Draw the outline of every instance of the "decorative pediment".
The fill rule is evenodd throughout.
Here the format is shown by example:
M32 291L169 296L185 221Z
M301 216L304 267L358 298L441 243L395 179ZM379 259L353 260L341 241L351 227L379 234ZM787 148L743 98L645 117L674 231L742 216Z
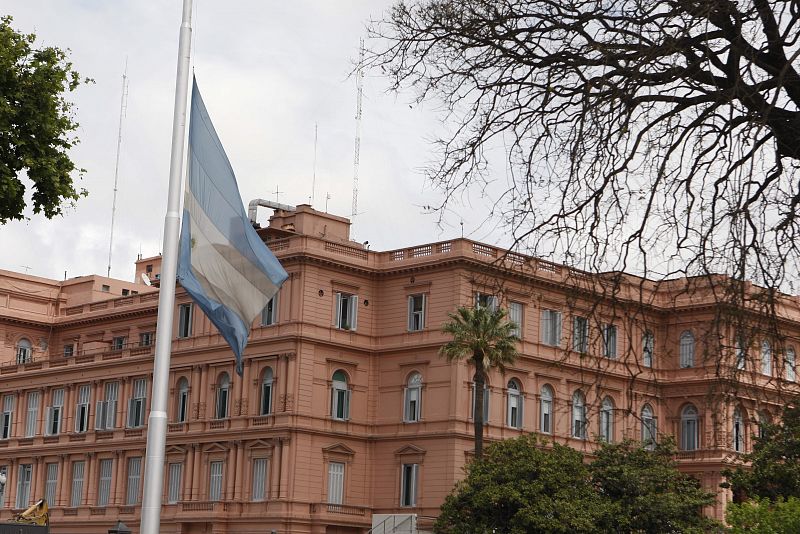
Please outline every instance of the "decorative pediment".
M203 448L203 452L207 454L211 453L222 452L227 452L228 448L220 444L215 442Z
M346 445L340 442L323 448L322 451L324 459L338 461L347 462L351 461L355 454L355 451Z
M165 451L166 456L167 455L182 455L186 453L186 449L183 447L172 445L174 446L169 446Z
M418 456L422 456L426 454L426 451L412 444L408 444L395 451L395 456L411 456L413 455Z
M248 444L247 447L249 449L272 449L274 446L274 442L258 439Z

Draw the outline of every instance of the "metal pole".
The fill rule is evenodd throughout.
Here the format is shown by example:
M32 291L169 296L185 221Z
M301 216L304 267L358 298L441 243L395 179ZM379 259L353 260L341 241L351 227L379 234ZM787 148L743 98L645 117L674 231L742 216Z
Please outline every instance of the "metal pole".
M165 220L160 292L159 299L151 407L148 424L143 502L141 512L140 534L158 534L160 530L160 519L164 470L165 447L167 426L167 405L174 305L180 223L180 200L182 186L187 99L190 70L191 24L192 0L183 0L182 24L180 28L176 88L175 93L167 209Z

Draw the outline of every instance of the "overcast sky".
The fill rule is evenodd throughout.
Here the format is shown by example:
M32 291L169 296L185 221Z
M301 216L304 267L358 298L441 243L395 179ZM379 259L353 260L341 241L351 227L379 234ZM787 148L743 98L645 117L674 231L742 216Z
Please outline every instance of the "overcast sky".
M13 16L15 30L37 33L39 42L71 49L71 59L79 73L96 81L73 94L81 142L73 151L73 160L88 171L80 183L90 194L62 217L49 221L40 216L0 227L2 249L0 268L60 279L87 274L105 274L107 269L115 160L122 78L126 57L129 87L121 153L111 276L131 280L136 254L153 255L160 251L166 198L181 0L6 0L0 11ZM235 171L245 204L253 198L277 199L288 204L308 203L312 193L314 125L318 123L315 208L323 210L329 192L328 212L349 216L352 202L356 78L348 78L367 20L381 17L392 3L388 0L228 0L195 0L193 47L193 62L199 87ZM352 237L380 251L460 236L462 218L465 236L492 242L495 234L482 224L480 198L461 214L450 213L448 226L440 230L433 215L425 215L422 206L436 203L442 196L425 181L420 169L435 156L429 140L444 128L433 104L421 108L409 105L413 95L386 95L386 80L367 72L364 88L358 216L354 218ZM259 221L265 224L269 210L259 211Z

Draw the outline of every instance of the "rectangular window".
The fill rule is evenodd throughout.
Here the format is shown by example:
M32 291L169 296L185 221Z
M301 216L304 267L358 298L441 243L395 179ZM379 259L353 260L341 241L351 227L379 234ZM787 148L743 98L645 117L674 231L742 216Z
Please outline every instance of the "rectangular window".
M146 379L143 378L134 380L133 395L129 400L128 413L128 428L138 428L144 426L145 420L146 392Z
M643 366L648 367L653 367L654 351L654 347L655 343L654 336L652 332L645 332L642 343L643 345L643 356L642 358Z
M126 505L136 505L139 501L141 473L141 457L132 457L128 459L128 472L126 494Z
M37 431L38 414L40 397L40 393L38 391L28 392L28 396L25 433L25 437L33 437Z
M336 308L335 315L335 327L346 330L357 330L357 324L358 296L345 293L337 292L335 295L336 300L335 304Z
M101 459L99 463L99 480L97 492L97 506L108 506L110 499L110 493L112 481L112 477L113 459Z
M2 439L9 439L12 435L12 427L14 404L15 399L14 395L7 394L2 397L2 419L0 422L2 425Z
M45 435L51 436L58 435L61 430L61 424L63 412L64 394L64 388L57 388L52 391L52 405L47 408L45 426Z
M412 507L416 506L418 479L418 472L419 468L418 464L402 464L401 473L401 500L400 505L403 507Z
M110 285L103 284L101 287L101 291L104 292L110 292Z
M32 363L32 348L28 342L27 346L23 345L19 345L17 348L17 364Z
M332 418L339 420L348 420L349 418L351 392L345 383L342 385L335 382L332 391Z
M180 500L181 494L183 463L170 463L169 466L168 491L167 500L168 504L175 504Z
M522 338L523 310L523 304L518 302L513 302L509 302L509 319L515 326L513 330L513 334L518 338Z
M328 481L328 504L343 504L344 482L344 478L345 464L340 462L329 462Z
M188 395L189 393L187 389L181 389L178 394L178 398L177 415L176 422L182 423L187 421Z
M76 411L74 431L80 433L87 432L89 423L89 412L90 390L90 385L81 385L78 390L78 399Z
M63 347L63 356L66 358L72 357L74 353L74 345L72 344L65 344Z
M17 489L17 493L15 507L19 509L24 509L28 507L30 503L30 491L32 476L32 464L20 464L18 470Z
M70 500L70 507L77 507L81 505L82 501L85 466L85 461L76 461L72 463L72 482Z
M540 431L543 433L548 434L552 432L552 400L549 398L545 398L543 394L540 403L540 408L541 412L540 417Z
M587 317L573 316L573 351L581 353L586 353L588 350L588 343L589 335L588 337L589 326Z
M177 338L189 338L192 334L193 305L190 303L178 305L178 327Z
M209 500L213 502L220 501L222 498L223 467L223 461L214 461L210 463L210 475L209 496Z
M252 494L251 495L252 501L264 501L266 498L266 491L267 487L266 482L266 477L268 464L268 460L265 458L253 458Z
M543 309L541 313L541 343L546 345L555 346L560 346L561 342L561 330L562 316L561 312L553 310Z
M46 463L46 476L44 497L49 507L52 507L56 505L56 500L58 481L58 463Z
M151 346L153 341L153 332L141 332L139 335L139 346L144 347Z
M126 341L126 337L124 336L117 336L113 338L112 343L112 350L122 350L125 346Z
M496 296L479 292L475 294L475 307L483 307L488 308L492 311L496 310L498 305L498 300Z
M278 296L277 294L271 298L263 309L261 316L261 322L262 326L268 326L276 324L278 319L277 313L278 309Z
M408 330L413 332L423 330L425 325L425 311L426 297L424 294L408 295Z
M603 355L608 358L613 359L617 358L617 328L615 325L605 324L603 330L603 342L604 348Z
M95 422L95 430L110 430L116 428L116 418L119 382L114 381L105 383L104 390L105 399L96 403Z

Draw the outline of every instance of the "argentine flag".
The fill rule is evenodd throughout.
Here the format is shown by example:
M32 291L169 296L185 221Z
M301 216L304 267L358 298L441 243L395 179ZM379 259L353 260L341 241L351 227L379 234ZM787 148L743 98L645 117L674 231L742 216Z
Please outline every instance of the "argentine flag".
M198 89L197 82L193 80L189 129L188 162L178 265L178 281L216 327L231 347L236 357L236 372L242 376L243 365L242 359L252 322L278 290L288 275L254 230L245 212L233 170L213 126Z

